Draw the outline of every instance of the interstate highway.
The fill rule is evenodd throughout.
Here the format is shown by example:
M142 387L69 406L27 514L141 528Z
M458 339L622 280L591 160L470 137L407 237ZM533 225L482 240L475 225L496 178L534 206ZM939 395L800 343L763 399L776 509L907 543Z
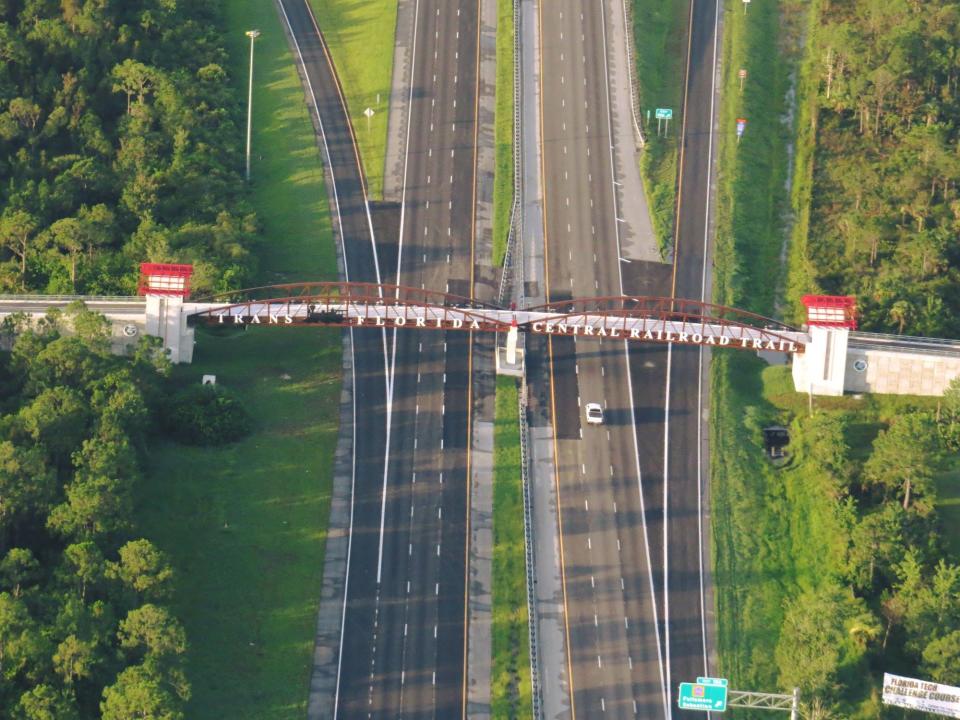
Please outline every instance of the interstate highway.
M562 563L571 702L575 717L665 717L666 695L645 511L639 489L640 468L627 351L624 342L554 339L544 345L551 358L549 383L554 431ZM551 301L584 296L623 295L612 160L606 50L605 3L563 0L540 5L544 214L548 296ZM603 403L607 420L603 426L586 426L582 406L589 401ZM646 404L657 404L663 376L644 379ZM664 372L663 349L645 350L654 375ZM644 431L649 438L662 437L662 417L653 416Z
M702 412L705 402L700 350L692 348L630 348L628 369L622 344L605 342L603 349L554 341L551 392L556 443L557 470L570 670L570 690L574 716L670 717L677 713L673 690L678 682L709 674L703 532L701 502L707 477L702 449ZM684 113L684 136L676 253L672 283L655 264L621 265L613 185L606 89L604 3L549 3L550 13L541 8L545 217L550 297L661 293L708 300L706 268L714 87L716 0L694 0L691 7L690 59ZM603 429L583 425L582 403L605 402L609 421Z
M341 717L457 717L463 713L467 446L469 437L469 339L453 332L446 344L439 335L354 333L355 405L356 409L354 483L346 602L333 708L318 708L319 715ZM377 238L377 253L373 253L373 230L352 134L329 58L306 0L281 1L324 127L324 149L335 184L338 221L342 234L348 281L403 282L439 290L458 281L468 283L473 234L463 221L453 233L453 218L472 217L475 122L477 3L465 2L456 6L437 0L419 0L405 175L405 198L399 257L389 250L396 238Z
M357 680L372 691L374 716L414 718L454 718L465 713L467 500L469 467L472 337L455 331L442 334L417 330L396 332L391 345L394 384L386 526L389 549L384 551L381 626L386 651L375 663L379 670L372 679L361 664L357 669ZM472 288L478 28L479 3L475 0L453 3L442 0L415 0L415 37L396 282L401 285L471 296ZM357 709L362 710L365 697L361 694Z

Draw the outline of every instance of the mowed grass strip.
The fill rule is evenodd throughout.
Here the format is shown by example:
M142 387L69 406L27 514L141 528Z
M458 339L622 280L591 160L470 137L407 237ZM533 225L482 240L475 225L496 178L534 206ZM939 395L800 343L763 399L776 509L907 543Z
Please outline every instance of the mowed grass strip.
M345 96L360 152L371 199L382 198L397 9L397 0L309 0L318 24L328 44ZM364 114L368 107L375 112L369 120Z
M198 330L195 364L175 368L174 381L182 385L199 382L203 374L216 374L217 382L235 391L255 418L255 432L242 442L218 448L196 448L164 443L152 447L145 501L138 510L145 532L173 556L177 574L176 615L183 619L190 643L188 674L194 691L186 715L199 720L301 719L305 713L315 622L323 565L340 392L340 333L334 330L253 328L218 334ZM231 70L239 96L245 99L249 45L243 31L256 27L263 33L256 43L252 200L264 229L260 251L263 282L335 278L337 273L322 172L312 126L305 109L301 86L273 3L250 0L226 0L224 11L230 40Z
M513 4L512 0L498 0L495 105L495 169L494 192L493 262L496 267L503 265L509 231L511 210L514 198L514 90L514 42L515 34Z
M796 537L806 537L799 530L784 480L764 459L760 427L777 417L777 409L764 397L763 362L747 354L714 353L711 368L711 389L714 411L711 420L711 479L713 554L718 639L721 670L736 686L775 688L776 668L770 663L783 619L783 602L802 582L793 547ZM719 180L715 247L714 301L770 315L774 312L780 252L783 236L781 210L786 200L785 189L788 132L781 122L788 74L778 46L780 2L753 4L745 16L736 2L724 16L722 99L718 145ZM748 118L747 130L738 144L735 130L737 117ZM793 496L797 509L811 505L807 496ZM738 69L749 71L741 94Z
M510 718L519 720L532 717L529 647L521 462L519 438L518 397L516 382L509 377L498 377L496 387L494 453L495 462L493 524L494 534L492 612L493 626L491 684L491 715L495 718Z
M687 31L689 2L685 0L629 0L632 4L633 33L635 48L635 69L640 98L641 120L647 144L641 156L640 166L651 213L651 217L661 254L665 256L673 242L679 136L682 120L684 72L687 48ZM673 109L673 119L669 125L669 134L657 135L656 107Z

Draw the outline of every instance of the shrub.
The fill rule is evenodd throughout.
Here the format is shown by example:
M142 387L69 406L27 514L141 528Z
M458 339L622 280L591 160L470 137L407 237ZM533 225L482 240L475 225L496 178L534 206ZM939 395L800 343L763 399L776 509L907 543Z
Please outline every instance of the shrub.
M236 441L249 433L252 426L251 418L239 400L230 390L214 385L193 385L176 393L170 402L165 417L165 425L169 434L180 442L195 445L218 445Z

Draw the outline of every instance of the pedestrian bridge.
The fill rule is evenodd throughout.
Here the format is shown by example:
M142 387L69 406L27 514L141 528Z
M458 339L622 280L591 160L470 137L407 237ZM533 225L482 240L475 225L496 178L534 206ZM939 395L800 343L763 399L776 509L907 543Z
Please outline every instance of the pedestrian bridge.
M255 325L282 326L299 325L338 326L342 327L507 332L512 326L525 333L586 338L697 345L801 353L809 339L808 334L767 318L731 308L689 300L658 297L608 297L576 299L523 309L504 309L448 294L394 285L337 282L278 285L241 291L242 299L230 298L216 302L183 303L188 325L242 326Z
M960 342L857 333L853 298L810 296L804 299L808 309L807 324L802 330L743 310L686 299L659 297L609 297L569 299L529 308L501 308L450 294L395 285L337 282L279 284L188 301L191 266L144 264L139 297L86 298L70 296L0 296L0 320L17 312L35 318L79 300L112 321L114 351L125 352L142 333L159 337L173 362L192 362L196 326L243 328L258 326L277 328L299 326L329 326L362 329L409 329L509 333L514 327L517 332L588 340L608 340L700 346L784 354L791 358L796 390L837 396L845 391L937 395L960 373Z

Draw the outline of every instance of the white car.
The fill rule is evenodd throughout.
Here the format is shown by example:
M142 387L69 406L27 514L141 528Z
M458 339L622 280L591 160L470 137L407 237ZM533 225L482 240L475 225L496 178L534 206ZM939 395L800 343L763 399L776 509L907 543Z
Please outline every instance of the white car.
M604 421L603 410L600 404L596 403L587 403L585 407L586 419L588 424L603 424Z

